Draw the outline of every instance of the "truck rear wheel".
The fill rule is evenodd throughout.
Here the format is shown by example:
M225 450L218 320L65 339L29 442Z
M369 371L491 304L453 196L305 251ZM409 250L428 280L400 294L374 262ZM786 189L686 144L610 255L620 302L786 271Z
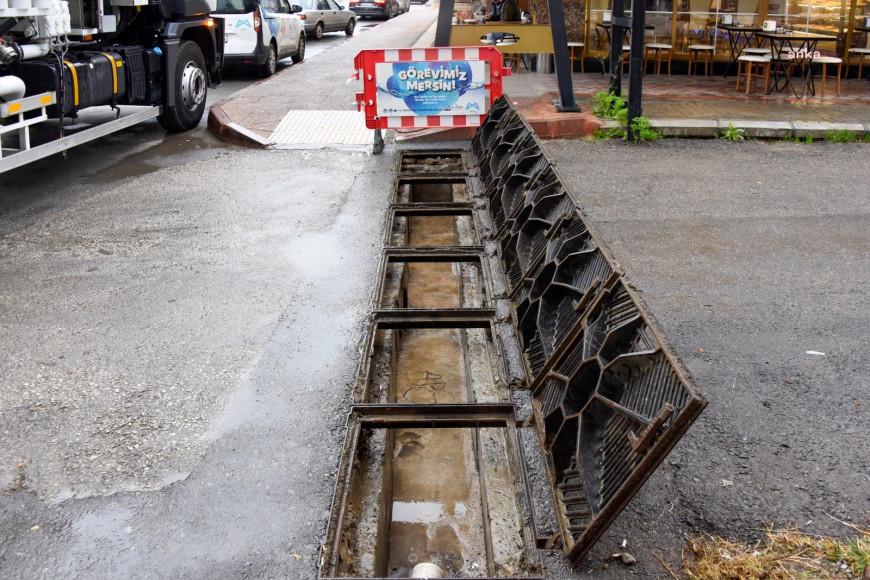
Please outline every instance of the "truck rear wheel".
M179 45L178 58L175 64L175 104L171 106L163 106L163 112L158 118L159 124L169 132L180 132L190 130L198 125L205 110L208 83L205 68L205 62L201 49L194 41L182 41Z

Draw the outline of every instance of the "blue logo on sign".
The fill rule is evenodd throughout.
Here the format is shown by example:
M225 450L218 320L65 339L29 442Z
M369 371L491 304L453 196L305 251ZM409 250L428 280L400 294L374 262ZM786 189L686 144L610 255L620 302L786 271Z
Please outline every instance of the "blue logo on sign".
M466 106L466 111L471 110L476 110L480 113L480 108L478 104L479 103L468 103Z
M237 21L236 26L237 29L242 27L245 26L252 29L252 25L250 21L246 19L241 19Z

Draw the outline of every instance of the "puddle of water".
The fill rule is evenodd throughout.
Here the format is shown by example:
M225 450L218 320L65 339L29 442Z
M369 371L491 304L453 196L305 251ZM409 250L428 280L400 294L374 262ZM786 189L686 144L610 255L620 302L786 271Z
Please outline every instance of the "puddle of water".
M392 507L392 522L419 523L431 523L439 520L444 514L444 503L436 501L408 502L394 501Z
M486 562L482 507L473 446L473 431L466 429L437 429L417 430L404 429L396 431L393 451L392 492L393 501L406 504L426 504L437 503L446 507L427 522L397 521L395 515L389 531L389 553L387 565L391 577L406 577L415 564L422 562L432 562L453 574L475 561L479 566ZM461 510L462 516L457 516L456 503L476 508Z

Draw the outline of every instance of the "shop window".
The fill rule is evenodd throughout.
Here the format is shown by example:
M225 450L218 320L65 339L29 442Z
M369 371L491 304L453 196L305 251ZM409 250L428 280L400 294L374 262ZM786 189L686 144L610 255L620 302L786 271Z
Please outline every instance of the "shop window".
M785 29L800 32L809 32L834 36L845 33L845 12L840 0L770 0L767 19L776 21L777 26L781 26ZM818 50L828 53L833 53L836 48L836 43L832 41L818 43Z

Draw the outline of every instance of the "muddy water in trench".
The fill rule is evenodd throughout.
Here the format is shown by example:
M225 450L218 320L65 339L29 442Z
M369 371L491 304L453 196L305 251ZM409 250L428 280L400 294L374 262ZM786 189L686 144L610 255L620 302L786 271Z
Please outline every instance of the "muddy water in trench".
M391 576L405 577L417 562L434 562L446 571L455 572L474 563L482 570L486 570L480 489L474 453L474 432L466 429L397 430L394 442L392 516L388 565ZM401 403L448 403L469 402L463 345L465 341L464 329L413 329L402 332L397 355L395 401ZM405 289L408 308L454 308L462 305L463 283L460 266L450 263L409 263ZM452 216L423 220L409 219L409 246L448 246L457 244L459 237Z

